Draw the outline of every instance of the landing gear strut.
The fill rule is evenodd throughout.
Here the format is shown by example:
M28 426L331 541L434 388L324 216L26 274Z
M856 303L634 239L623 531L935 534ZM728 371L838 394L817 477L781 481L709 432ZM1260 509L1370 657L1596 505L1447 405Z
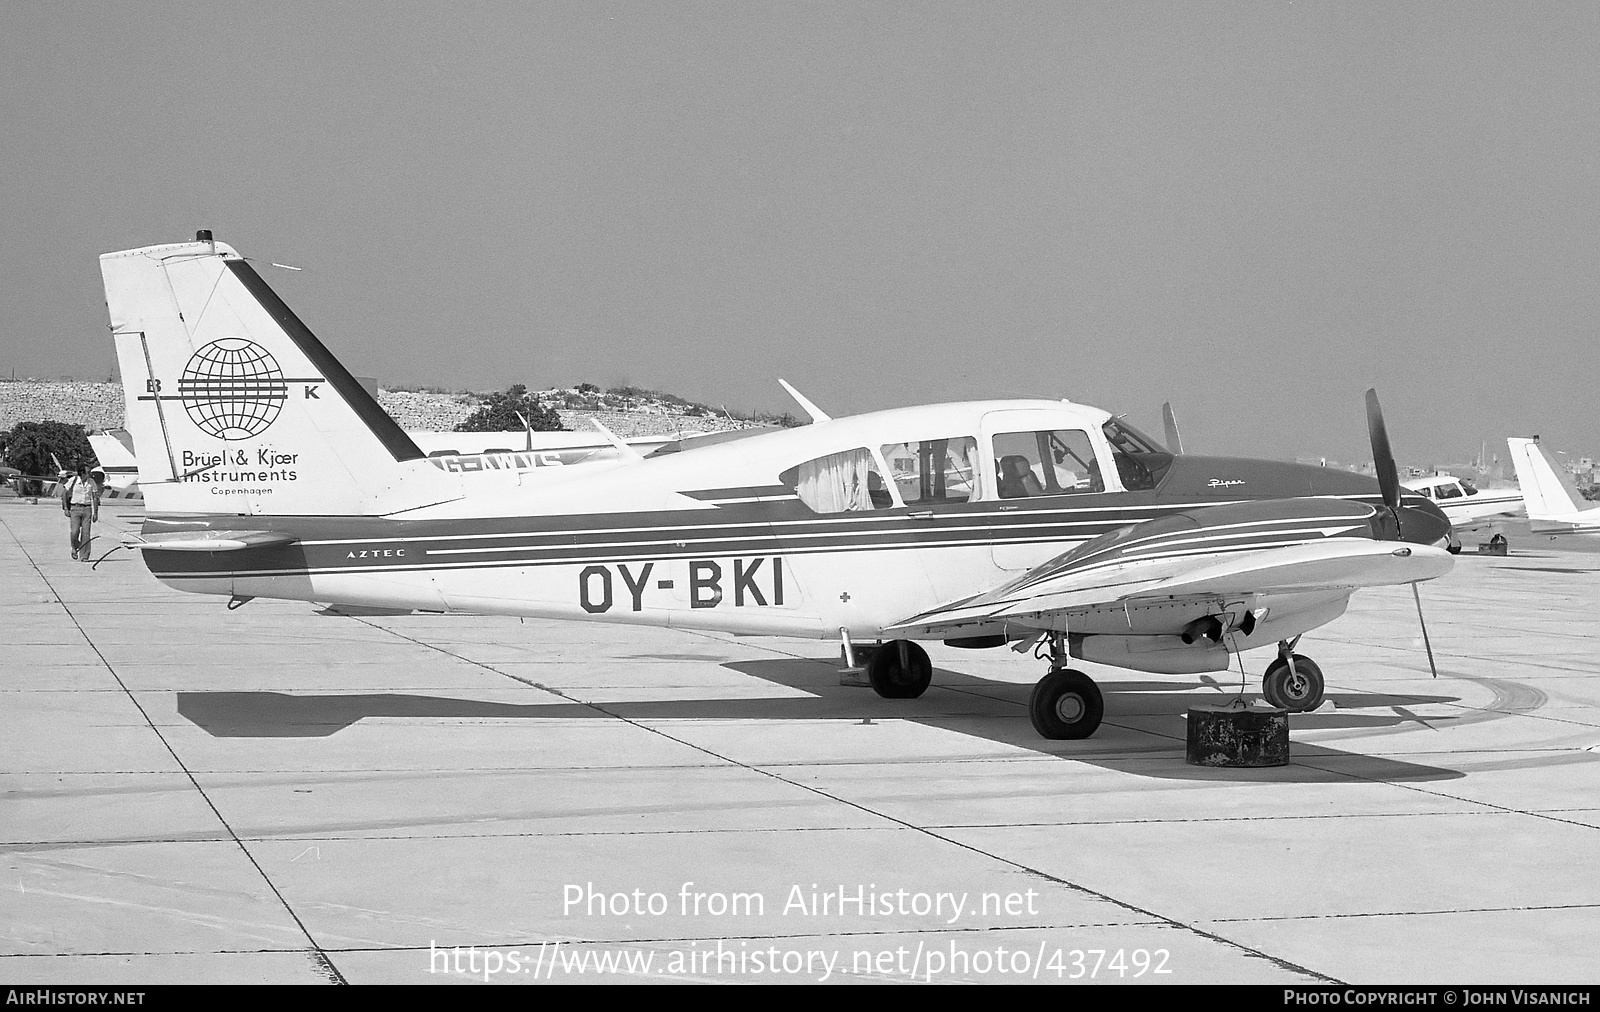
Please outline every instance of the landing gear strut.
M1029 712L1034 729L1044 738L1054 740L1076 740L1090 737L1101 723L1103 716L1103 697L1096 684L1083 672L1066 667L1070 660L1063 633L1050 633L1050 671L1035 687L1030 698Z
M867 665L867 675L874 690L882 698L916 698L923 694L931 682L932 668L931 661L925 650L914 642L907 640L896 640L874 649Z
M1263 680L1263 695L1271 705L1294 712L1303 712L1316 709L1322 703L1324 694L1324 679L1319 667L1308 658L1292 652L1300 637L1290 641L1279 641L1279 658L1268 667Z

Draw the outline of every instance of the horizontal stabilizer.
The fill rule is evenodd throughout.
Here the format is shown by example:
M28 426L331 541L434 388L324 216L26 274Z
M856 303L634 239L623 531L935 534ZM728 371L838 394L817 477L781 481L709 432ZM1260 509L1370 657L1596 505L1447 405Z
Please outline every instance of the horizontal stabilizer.
M128 547L141 550L153 550L201 552L236 551L247 549L282 546L294 543L297 539L291 535L265 531L208 531L179 532L138 536L126 543Z
M327 616L366 617L383 617L406 616L413 614L414 609L348 605L329 605L316 611L316 615Z

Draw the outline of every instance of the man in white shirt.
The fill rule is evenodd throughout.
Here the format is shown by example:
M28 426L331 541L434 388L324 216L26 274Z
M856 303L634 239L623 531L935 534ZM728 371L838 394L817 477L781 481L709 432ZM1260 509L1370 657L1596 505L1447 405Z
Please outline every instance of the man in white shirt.
M97 521L101 491L101 485L90 477L87 465L80 463L75 474L62 484L61 491L63 511L69 520L69 534L73 559L86 562L90 561L90 550L92 522Z

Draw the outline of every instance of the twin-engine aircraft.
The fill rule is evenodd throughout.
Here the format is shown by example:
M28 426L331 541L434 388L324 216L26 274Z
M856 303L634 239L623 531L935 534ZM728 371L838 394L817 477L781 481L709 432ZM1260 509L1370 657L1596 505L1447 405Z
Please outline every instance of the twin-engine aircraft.
M933 666L917 639L968 647L1031 647L1049 663L1029 705L1035 727L1048 739L1088 737L1103 715L1102 694L1073 658L1164 674L1223 671L1237 652L1277 645L1263 684L1269 702L1302 710L1318 705L1324 685L1316 664L1292 651L1300 635L1339 617L1356 588L1431 580L1449 570L1448 521L1429 500L1401 492L1374 394L1367 401L1380 480L1290 463L1176 455L1106 411L1061 400L1001 400L913 407L833 419L797 395L813 424L604 465L459 474L438 469L239 255L204 232L193 242L106 254L100 262L148 510L139 545L153 574L178 589L226 596L233 608L257 596L312 601L350 610L464 612L656 625L834 640L883 697L918 697L930 683Z
M1570 477L1558 466L1539 442L1539 437L1508 437L1508 445L1517 475L1527 501L1527 513L1532 531L1541 534L1600 534L1600 505L1581 508L1576 504L1582 499Z

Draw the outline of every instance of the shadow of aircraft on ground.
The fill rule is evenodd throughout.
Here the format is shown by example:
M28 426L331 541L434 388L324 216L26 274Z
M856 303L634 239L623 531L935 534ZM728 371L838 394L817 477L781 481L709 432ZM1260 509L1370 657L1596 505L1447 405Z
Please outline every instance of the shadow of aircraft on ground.
M904 720L1038 753L1164 779L1328 780L1329 772L1306 764L1325 759L1357 760L1346 772L1360 779L1390 782L1453 779L1461 772L1294 741L1291 766L1256 770L1219 770L1187 765L1184 760L1184 717L1189 707L1229 699L1234 689L1212 679L1106 682L1106 721L1095 738L1079 741L1046 741L1036 735L1026 714L1031 685L988 681L941 668L927 694L916 700L883 700L869 689L839 686L833 661L788 658L727 663L723 667L806 695L605 701L605 689L587 691L596 701L584 701L552 689L547 702L511 703L406 693L292 694L272 692L179 692L178 713L215 737L317 738L330 736L368 717L479 721L622 719L643 722L666 720L871 721ZM1364 730L1376 733L1415 727L1442 730L1538 709L1544 695L1517 684L1473 678L1495 692L1495 703L1440 715L1417 716L1416 707L1460 702L1457 695L1329 692L1332 707L1291 716L1291 733L1331 729Z

